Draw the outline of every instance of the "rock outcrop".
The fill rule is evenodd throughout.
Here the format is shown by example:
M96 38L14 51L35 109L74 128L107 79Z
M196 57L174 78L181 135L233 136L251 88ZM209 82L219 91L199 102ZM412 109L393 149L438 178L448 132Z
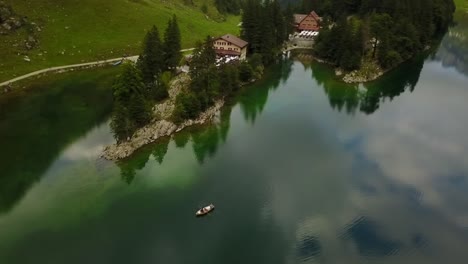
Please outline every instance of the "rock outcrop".
M363 83L375 80L382 76L385 72L378 64L376 61L364 61L362 64L360 69L349 72L344 75L343 80L344 82L349 83ZM337 73L342 73L341 70L336 70L335 72L337 76L342 75Z
M15 33L16 30L25 29L25 32L27 32L27 37L22 41L23 43L19 40L14 41L11 46L15 47L22 46L26 50L30 50L36 47L39 43L38 38L36 33L41 31L40 25L39 27L35 22L30 22L28 18L15 13L12 7L4 2L0 0L0 35L7 35Z
M373 74L369 75L363 75L358 71L353 71L349 73L348 73L343 77L343 81L346 83L363 83L372 81L377 79L385 73L383 71L379 71Z
M13 9L8 5L2 1L0 1L0 33L2 34L6 34L10 32L8 31L13 31L21 27L27 23L27 19L18 15L14 13Z

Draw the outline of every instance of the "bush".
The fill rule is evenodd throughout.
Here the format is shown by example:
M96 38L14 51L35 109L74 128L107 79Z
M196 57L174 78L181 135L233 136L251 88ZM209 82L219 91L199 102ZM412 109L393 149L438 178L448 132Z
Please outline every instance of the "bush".
M250 64L246 62L242 62L239 66L239 77L240 81L245 82L246 82L250 81L253 75L253 70Z
M350 71L354 70L359 69L359 68L361 64L361 57L359 54L351 52L352 51L346 50L340 60L340 64L339 62L340 67L344 69L345 70Z
M379 60L381 65L385 68L391 68L395 66L401 62L402 60L402 58L399 53L393 50L392 50L384 54L383 54Z
M187 119L193 119L197 117L201 111L200 103L197 97L191 92L181 92L176 98L175 108L172 117L173 121L178 124Z
M224 94L228 94L238 89L239 85L240 87L239 80L239 73L237 65L229 64L223 64L219 69L219 78L221 85L221 93Z
M205 14L209 13L208 12L208 8L206 4L203 4L201 7L201 11Z
M252 68L253 69L255 69L260 66L263 66L262 59L262 55L257 53L254 53L248 60L248 62Z
M264 66L262 65L257 66L254 70L253 75L252 77L255 79L260 79L262 77L264 70Z

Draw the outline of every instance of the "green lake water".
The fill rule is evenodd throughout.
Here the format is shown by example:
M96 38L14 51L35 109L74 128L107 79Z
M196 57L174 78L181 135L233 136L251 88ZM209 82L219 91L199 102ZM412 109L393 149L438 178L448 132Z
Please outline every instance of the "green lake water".
M257 264L290 263L466 263L468 256L468 92L467 61L459 56L458 39L448 33L437 52L408 62L378 81L367 85L346 85L335 80L331 69L324 65L299 59L285 59L270 69L263 80L247 88L224 109L217 123L184 131L174 137L145 147L127 160L116 163L99 159L102 148L113 142L108 120L112 102L110 85L119 68L89 72L71 73L39 82L26 92L17 92L0 99L0 264L122 263L203 263L224 264L253 263ZM214 202L216 210L206 218L195 218L194 213L201 206Z

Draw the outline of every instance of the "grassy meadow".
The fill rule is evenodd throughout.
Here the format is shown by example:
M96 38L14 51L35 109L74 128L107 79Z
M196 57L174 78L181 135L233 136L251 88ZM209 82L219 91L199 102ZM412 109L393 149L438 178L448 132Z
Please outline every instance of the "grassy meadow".
M456 6L458 11L464 10L464 11L468 12L468 0L454 0Z
M41 31L36 33L40 44L31 51L25 50L23 41L27 36L26 29L21 29L12 34L0 36L0 82L37 70L49 67L78 63L138 54L146 31L153 25L158 26L161 36L165 28L168 20L174 13L178 17L179 25L182 36L182 44L184 48L192 47L196 41L201 40L209 34L214 36L226 33L238 34L240 17L224 16L218 13L211 0L88 0L3 0L10 5L18 15L24 16L41 27ZM26 55L30 58L30 62L23 60ZM204 4L206 8L206 14L201 11ZM184 2L194 2L186 6Z

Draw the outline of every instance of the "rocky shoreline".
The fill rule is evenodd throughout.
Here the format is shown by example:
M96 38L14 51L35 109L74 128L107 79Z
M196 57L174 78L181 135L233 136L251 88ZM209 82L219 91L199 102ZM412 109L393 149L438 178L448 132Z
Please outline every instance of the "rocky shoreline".
M212 106L202 113L195 119L190 119L178 124L173 123L170 119L175 106L175 101L177 96L183 89L189 85L190 77L186 74L182 73L175 78L171 83L169 91L169 98L153 107L153 113L156 118L149 124L139 129L126 141L115 143L104 148L103 152L100 157L114 161L128 157L134 153L138 149L163 137L170 136L190 126L204 124L218 120L220 115L220 111L224 104L224 100L222 99L216 101L213 106Z
M368 82L373 81L379 78L390 70L384 70L374 61L364 61L362 66L359 70L355 70L350 72L347 72L340 68L335 68L335 75L340 78L344 82L349 84L358 83L364 83ZM300 56L300 59L307 59L314 60L320 63L331 65L333 67L335 67L335 64L319 57L315 56L315 55L311 53L309 54Z
M211 107L204 112L200 114L198 118L187 120L178 125L168 120L159 120L148 125L140 129L127 141L113 144L104 148L103 152L101 156L103 158L114 161L128 157L138 149L147 144L154 142L160 138L171 135L193 125L198 125L208 123L217 120L220 115L220 111L224 104L224 100L219 100Z
M376 61L364 61L360 69L348 72L343 76L342 80L346 83L364 83L376 80L387 72L380 67ZM340 70L336 68L335 73L337 76L341 76L342 74Z

